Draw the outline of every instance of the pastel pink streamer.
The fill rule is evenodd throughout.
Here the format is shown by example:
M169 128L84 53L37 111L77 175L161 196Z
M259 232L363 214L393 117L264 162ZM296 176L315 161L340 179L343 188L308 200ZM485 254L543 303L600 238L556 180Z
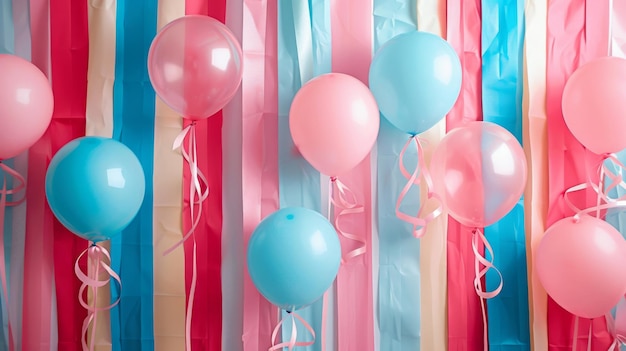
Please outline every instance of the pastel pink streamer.
M6 255L3 243L4 243L4 234L5 210L7 206L16 206L22 203L26 198L22 198L17 200L10 201L6 200L8 195L16 195L25 188L25 179L16 171L7 166L0 161L0 167L8 176L12 176L17 182L17 185L11 189L7 189L7 183L6 174L3 182L3 186L0 192L0 277L2 286L3 298L3 303L6 307L9 314L8 323L8 338L9 350L12 351L15 349L15 341L13 331L11 308L7 285L6 259Z
M120 298L106 306L102 307L97 307L97 297L98 289L109 284L111 279L117 282L121 290L121 280L118 274L114 272L110 266L111 260L109 252L104 247L94 244L82 252L76 260L74 269L77 277L82 283L79 292L79 302L88 312L87 317L83 320L81 342L84 351L94 351L96 338L92 337L89 343L87 339L90 326L92 326L92 330L96 330L98 317L97 316L98 312L109 310L119 304ZM86 253L90 262L89 266L90 268L88 273L84 273L80 267L79 262ZM84 292L89 289L93 292L93 301L90 305L84 296ZM105 279L101 277L101 273L106 273Z
M396 206L396 216L400 219L413 225L413 234L415 238L420 238L426 234L428 223L439 217L443 212L443 208L441 199L439 195L433 192L433 184L431 175L426 164L423 148L418 137L412 136L404 145L399 155L399 167L402 174L408 180L397 199ZM412 186L420 186L422 176L423 176L428 190L427 201L433 199L438 202L438 206L427 214L421 213L428 207L424 205L421 206L417 216L412 216L402 212L400 208L402 203ZM414 142L418 158L418 163L411 174L409 173L404 164L404 156L409 147Z
M363 204L363 212L351 215L343 220L341 229L357 236L360 246L349 249L350 260L342 264L337 279L337 330L341 331L337 336L337 350L374 351L374 330L373 303L372 280L372 253L371 247L372 225L371 182L371 163L369 154L359 165L349 173L341 175L342 183L355 194L355 203ZM360 79L364 84L368 83L369 68L372 52L372 0L330 0L332 47L332 72L348 74ZM351 241L342 240L342 246L350 248L354 241L354 237ZM340 216L345 209L335 208L335 216Z
M254 229L262 219L279 208L278 171L278 109L277 44L278 34L277 30L278 0L243 0L243 34L242 45L244 57L244 72L242 84L242 188L243 210L243 243L245 248ZM244 259L243 310L247 312L243 315L243 351L257 351L267 349L271 346L273 328L277 321L278 309L262 297L254 286L245 267L245 256Z

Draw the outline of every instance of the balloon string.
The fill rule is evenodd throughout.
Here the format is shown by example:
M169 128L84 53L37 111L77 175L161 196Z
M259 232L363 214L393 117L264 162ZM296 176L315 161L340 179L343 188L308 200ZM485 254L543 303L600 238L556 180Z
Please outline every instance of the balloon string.
M164 256L170 253L181 245L192 236L193 238L192 267L192 277L186 313L185 328L187 350L191 350L191 328L194 302L197 283L197 243L195 239L194 233L200 222L202 214L203 204L209 195L209 188L207 179L198 166L196 127L196 123L192 122L191 124L182 130L175 140L173 146L173 150L181 148L182 155L189 167L191 175L191 180L189 190L189 199L191 227L181 240L164 252ZM188 151L182 146L187 135L189 136L187 147ZM198 207L197 213L194 209Z
M564 191L563 196L566 205L575 213L574 217L577 221L583 215L587 215L595 212L596 217L602 218L602 210L605 210L626 207L626 194L612 198L609 194L612 189L620 189L626 191L626 183L622 178L623 171L626 170L626 166L620 162L615 154L605 154L603 157L597 171L599 178L598 184L593 183L589 178L586 182L571 187ZM596 205L582 209L576 206L570 198L571 194L591 188L597 195ZM617 168L617 172L614 172L605 165L605 160L610 160ZM607 181L611 182L605 188Z
M475 258L474 264L475 270L474 286L476 294L479 296L481 304L483 327L484 350L488 351L489 347L487 324L487 316L485 302L486 299L490 299L496 297L501 291L503 287L503 278L501 273L493 264L494 255L492 247L480 229L477 228L473 230L472 244L472 248ZM482 280L490 269L493 269L498 275L499 279L499 283L498 287L491 291L487 291L483 288ZM483 245L491 258L491 260L487 260L485 256L481 255L477 248Z
M300 316L294 312L289 312L287 316L282 319L277 325L274 330L272 334L272 346L267 350L270 351L281 350L286 347L290 351L297 346L309 346L315 344L315 333L312 327ZM291 322L291 335L289 341L284 341L276 345L276 340L279 332L288 318ZM313 340L305 342L297 342L297 330L296 319L300 321L308 332L312 335Z
M402 149L399 156L399 167L402 174L408 181L402 190L397 200L395 209L397 217L413 226L413 234L415 238L420 238L426 233L427 225L443 213L442 203L440 196L433 191L433 184L431 176L426 165L423 148L419 139L415 136L411 136ZM400 211L401 204L412 187L420 185L420 176L423 176L426 183L428 193L427 197L427 201L433 199L438 200L438 207L424 215L426 207L426 203L422 204L416 217ZM404 162L404 156L409 147L414 141L418 158L418 162L412 173L407 172Z
M81 339L83 350L93 351L95 346L95 336L92 335L90 343L87 342L90 325L93 332L96 329L97 317L98 312L109 310L117 305L120 300L120 296L113 302L106 306L102 307L97 307L97 293L98 289L107 285L112 278L118 285L121 291L121 280L118 274L110 267L111 259L109 252L104 248L96 244L92 244L91 246L83 251L75 261L75 274L82 284L79 290L79 301L82 307L86 309L88 313L83 322ZM80 267L79 263L84 255L87 255L88 263L88 273L84 273ZM93 300L91 304L86 300L84 294L87 289L87 296L90 289L92 292ZM107 272L106 278L100 278L101 272Z
M26 183L24 178L16 171L0 161L0 167L5 173L3 180L3 185L0 191L0 243L4 243L4 227L6 211L7 207L17 206L25 201L25 196L23 196L19 199L15 201L14 196L25 189ZM8 326L8 342L9 350L12 351L15 349L15 342L13 332L13 316L9 307L9 301L6 266L6 254L4 245L0 245L0 276L2 287L2 292L3 296L2 301L6 307L9 315L7 324ZM12 176L18 184L9 190L7 187L7 176ZM8 201L8 196L12 195L12 201Z
M364 213L365 209L363 205L358 204L356 196L351 189L335 177L331 177L330 180L331 194L330 199L331 203L335 208L340 209L339 213L336 215L334 223L335 227L339 234L348 239L358 243L358 247L346 253L342 258L342 265L351 259L366 253L366 240L355 234L343 230L340 225L341 219L347 215Z
M163 255L167 255L184 243L195 231L201 219L203 203L209 196L208 180L199 168L197 160L197 150L196 127L196 123L194 122L181 131L181 132L176 138L173 145L173 150L181 148L182 156L190 168L191 180L189 190L190 214L192 226L180 241L165 251ZM189 152L182 147L184 140L189 135L187 148ZM198 209L197 215L195 212L196 205Z

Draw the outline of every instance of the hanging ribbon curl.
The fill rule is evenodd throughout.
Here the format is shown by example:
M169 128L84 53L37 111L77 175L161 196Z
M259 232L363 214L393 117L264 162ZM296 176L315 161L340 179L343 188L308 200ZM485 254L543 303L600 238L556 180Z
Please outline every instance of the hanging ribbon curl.
M120 297L108 305L103 307L97 307L98 297L98 289L109 284L112 278L116 282L121 290L122 285L119 275L110 267L111 263L111 259L109 251L93 242L88 248L83 251L75 261L75 274L82 283L79 292L79 303L89 312L83 322L81 339L83 350L93 351L95 344L95 337L93 334L88 344L88 334L90 326L95 330L97 326L97 316L98 312L109 310L117 305L120 301ZM87 254L88 266L88 273L82 271L79 262ZM87 301L90 290L92 295L92 304Z
M4 229L6 208L19 205L25 201L25 195L16 200L14 197L24 190L26 185L25 179L16 171L5 164L0 159L0 167L5 173L2 189L0 191L0 243L4 243ZM6 267L6 255L4 245L0 245L0 277L2 286L3 302L10 314L8 289ZM9 316L8 321L8 336L9 350L12 351L15 349L15 343L13 333L13 327L11 321L13 320L12 316ZM13 188L9 189L7 187L7 177L13 177L16 182ZM8 200L8 196L12 196L11 201Z
M623 298L622 301L618 304L616 312L616 316L614 319L611 313L609 313L605 316L609 333L613 336L614 339L611 345L607 351L619 351L621 346L626 346L626 302Z
M396 206L396 216L400 219L414 226L412 232L415 238L421 238L426 232L428 223L434 220L443 213L443 208L440 196L433 191L433 182L425 160L422 144L417 136L413 135L407 141L400 152L399 159L399 168L404 177L408 180L397 199ZM438 206L425 215L426 207L426 203L421 204L420 209L416 217L405 213L400 210L401 204L413 185L418 187L421 183L421 177L425 179L427 190L427 202L433 199L438 202ZM411 144L415 145L418 161L412 173L409 173L405 166L404 162L405 154Z
M191 227L181 240L164 252L164 255L167 255L176 249L191 237L193 241L192 262L192 277L186 313L185 329L186 337L186 349L191 351L191 327L195 294L197 282L197 245L194 234L201 220L203 205L204 201L209 197L209 187L207 179L198 166L196 127L196 122L194 121L183 129L176 138L173 144L173 150L181 149L182 155L190 170L191 176L191 180L189 188L189 199ZM183 147L184 141L187 137L188 140L187 147ZM197 213L195 210L197 205Z
M503 278L502 274L494 265L494 255L492 247L483 233L479 228L474 228L472 231L472 250L475 256L474 267L475 271L474 286L476 294L480 297L483 325L483 334L484 350L487 351L489 348L489 344L487 324L487 316L485 300L496 297L501 291L503 287ZM483 286L482 280L491 268L495 271L499 278L499 283L497 287L491 291L487 291ZM484 247L486 253L489 253L490 259L487 259L486 255L483 256L479 251L479 247Z
M309 346L314 344L315 340L315 333L312 327L300 316L294 312L288 312L286 316L278 323L274 330L272 334L272 347L269 348L268 351L272 351L281 350L286 347L290 351L292 351L294 347L299 346ZM291 335L289 341L283 342L276 344L276 339L279 332L288 318L291 322ZM301 342L296 342L298 333L297 330L296 319L300 321L312 337L313 341Z
M342 229L340 223L342 218L348 215L364 213L365 209L364 206L359 204L356 196L353 191L336 177L330 177L330 192L329 200L331 205L340 210L338 214L335 216L334 225L340 235L359 244L357 247L343 255L341 263L345 264L351 259L366 253L366 240L355 234L346 231Z

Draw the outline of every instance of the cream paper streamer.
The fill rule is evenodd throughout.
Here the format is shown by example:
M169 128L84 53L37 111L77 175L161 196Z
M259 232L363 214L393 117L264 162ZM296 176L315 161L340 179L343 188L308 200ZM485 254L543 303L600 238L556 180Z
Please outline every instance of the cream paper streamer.
M420 251L421 283L421 350L440 351L447 351L447 281L446 277L447 267L446 245L447 221L447 213L442 213L439 217L430 223L425 234L421 239ZM429 32L446 38L446 0L417 0L417 30ZM446 135L446 125L445 118L432 128L419 136L425 142L424 153L427 164L430 164L432 153L440 141ZM426 203L427 188L425 188L426 182L421 182L421 203Z
M157 95L156 106L154 165L154 309L154 337L156 351L185 351L185 312L186 306L184 249L174 250L165 257L163 253L179 241L183 235L182 230L182 215L183 161L181 153L172 150L173 142L182 130L182 117L165 105ZM171 21L185 15L185 0L158 0L158 30Z
M547 129L546 102L546 66L547 0L527 0L525 12L524 73L523 102L523 143L527 159L534 161L529 164L530 172L525 195L527 243L527 258L530 295L529 296L531 347L533 351L543 351L548 350L547 313L547 295L533 270L534 255L540 241L544 234L548 207L548 174Z
M115 76L116 36L116 0L90 0L88 8L89 49L88 77L86 111L86 136L92 136L111 137L113 128L113 84ZM98 311L96 329L90 328L89 339L95 338L95 350L103 351L112 349L109 311ZM98 289L97 307L103 307L110 305L110 284ZM110 242L104 242L99 244L110 251ZM90 294L88 303L92 304L93 300Z

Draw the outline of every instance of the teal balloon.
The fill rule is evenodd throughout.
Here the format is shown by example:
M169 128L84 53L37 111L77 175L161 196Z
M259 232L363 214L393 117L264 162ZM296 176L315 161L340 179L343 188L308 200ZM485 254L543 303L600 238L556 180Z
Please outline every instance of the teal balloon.
M451 110L458 98L461 89L462 75L461 63L457 54L451 46L439 36L425 32L413 31L395 36L381 47L375 55L370 67L369 78L369 86L378 104L381 113L390 123L403 132L413 135L419 134L431 128L441 120Z
M332 224L318 212L304 208L294 207L279 210L265 218L254 231L248 244L247 255L248 270L252 281L262 295L273 304L287 311L294 311L311 304L320 299L336 278L341 260L341 248L338 236Z
M126 228L136 216L143 202L146 188L144 171L137 157L127 146L113 139L98 137L83 137L72 141L61 148L53 157L47 171L45 185L46 196L50 207L55 216L68 230L85 239L94 242L109 240Z

